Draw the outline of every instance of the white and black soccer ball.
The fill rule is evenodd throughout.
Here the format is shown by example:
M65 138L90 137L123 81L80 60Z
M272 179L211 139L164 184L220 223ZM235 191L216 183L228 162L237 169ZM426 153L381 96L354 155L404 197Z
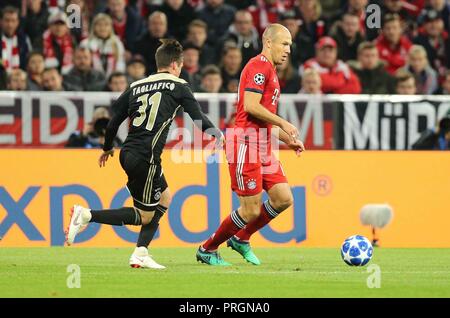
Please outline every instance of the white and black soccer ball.
M254 76L254 80L255 84L260 85L264 84L265 78L264 74L260 73L258 73Z
M353 235L345 240L342 245L341 250L341 256L345 263L351 266L363 266L367 264L371 259L373 255L373 249L372 245L369 240L365 237L360 235Z

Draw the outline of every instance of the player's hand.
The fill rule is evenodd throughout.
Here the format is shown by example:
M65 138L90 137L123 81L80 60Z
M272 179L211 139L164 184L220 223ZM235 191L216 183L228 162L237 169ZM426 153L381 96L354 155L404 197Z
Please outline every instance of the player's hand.
M296 140L288 144L289 148L290 148L295 151L297 156L300 156L302 152L306 151L305 150L305 147L302 141L298 139L296 139Z
M104 151L99 158L98 162L100 167L105 167L106 161L108 160L109 156L113 157L114 155L114 150L112 149L108 151Z
M216 138L216 148L219 149L223 149L225 142L225 137L222 132L220 135L220 137Z
M296 127L288 122L286 120L280 128L287 133L291 141L291 142L295 142L298 138L299 137L299 133Z

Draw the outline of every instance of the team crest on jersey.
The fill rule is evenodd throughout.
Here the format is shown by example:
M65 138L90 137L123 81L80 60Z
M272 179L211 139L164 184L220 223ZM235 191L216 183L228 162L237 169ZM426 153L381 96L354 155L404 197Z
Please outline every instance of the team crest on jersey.
M254 80L255 84L260 85L262 85L263 84L265 80L265 76L261 73L257 73L254 77Z
M161 196L161 192L159 191L157 191L154 196L155 201L156 200L159 200Z
M256 187L256 181L255 179L251 179L247 181L247 188L250 190L254 190Z

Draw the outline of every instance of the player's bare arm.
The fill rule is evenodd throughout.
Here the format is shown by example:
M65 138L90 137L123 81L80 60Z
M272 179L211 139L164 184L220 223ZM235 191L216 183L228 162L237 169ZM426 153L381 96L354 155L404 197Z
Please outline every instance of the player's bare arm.
M206 115L202 111L198 102L194 97L190 89L186 89L186 96L182 102L183 107L186 113L188 113L191 118L196 125L204 132L212 136L216 139L216 143L217 147L222 147L225 139L222 132L216 127L214 125Z
M271 112L260 104L261 94L254 92L246 91L244 95L244 110L249 114L258 119L269 123L279 127L286 133L293 142L297 139L299 135L298 131L296 127L277 115Z
M285 143L288 147L296 152L297 156L301 156L300 155L304 150L305 152L305 147L303 143L300 139L297 139L293 141L292 140L286 132L282 130L277 127L273 127L272 130L272 135L276 136L279 140Z
M186 103L184 106L185 110L189 115L196 125L204 132L205 132L219 140L223 140L223 135L221 131L216 127L214 125L206 115L201 111L200 107L196 101L193 103Z

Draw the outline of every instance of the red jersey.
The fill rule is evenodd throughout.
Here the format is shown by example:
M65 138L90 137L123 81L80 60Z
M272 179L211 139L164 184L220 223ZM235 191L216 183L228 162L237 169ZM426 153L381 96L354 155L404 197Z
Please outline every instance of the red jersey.
M244 95L246 91L253 92L261 94L260 104L271 112L276 114L280 92L280 87L275 68L264 55L259 54L248 62L242 71L240 80L235 127L231 135L227 132L226 155L228 159L232 190L241 196L255 195L264 190L268 191L273 185L280 183L288 183L280 163L273 154L271 150L271 128L272 124L259 120L244 111Z
M268 123L255 118L248 114L244 109L244 95L245 91L260 93L262 96L260 102L260 104L271 112L276 114L280 92L280 86L275 68L267 58L263 55L259 54L248 62L242 71L239 86L239 92L235 125L238 128L253 128L255 129L266 128L269 137L272 125ZM269 143L271 138L266 138Z

